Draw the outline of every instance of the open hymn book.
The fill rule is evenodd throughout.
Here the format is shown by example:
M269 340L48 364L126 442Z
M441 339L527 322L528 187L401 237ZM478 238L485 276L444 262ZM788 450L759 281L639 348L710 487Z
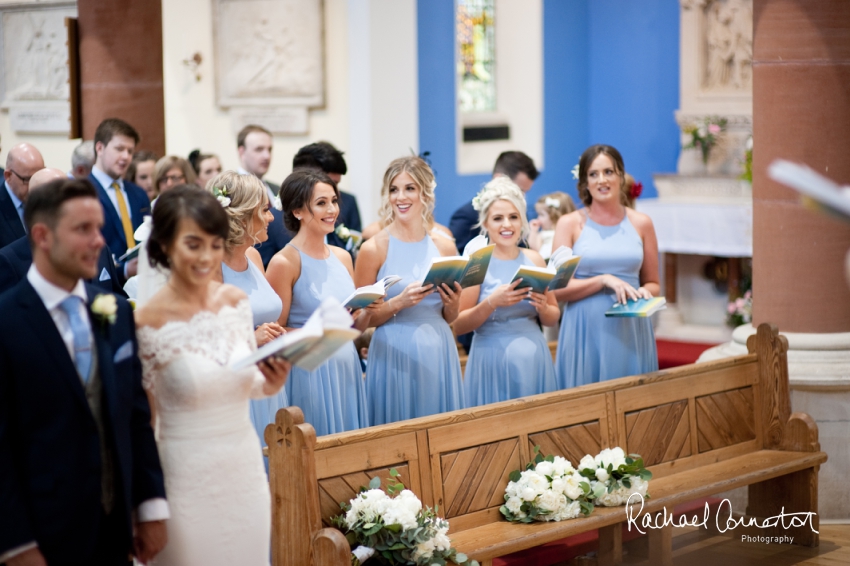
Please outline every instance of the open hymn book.
M808 167L784 160L777 159L768 166L768 173L774 180L782 183L798 191L801 195L803 203L806 207L829 215L846 222L850 222L850 186L841 186Z
M561 245L552 255L546 268L534 266L520 266L511 281L521 280L516 289L529 288L536 293L544 293L547 289L552 291L566 287L569 281L573 277L582 256L572 256L572 249Z
M455 282L459 282L463 288L479 285L483 282L486 275L495 245L493 244L488 245L486 236L480 235L472 239L464 249L464 256L449 256L433 258L429 270L422 283L423 286L433 284L435 288L445 283L453 290Z
M396 275L389 275L373 284L358 288L344 301L343 306L352 311L364 308L386 295L387 289L403 279Z
M250 355L237 361L232 365L232 369L237 371L251 366L273 356L280 357L305 370L312 371L317 368L348 342L359 336L361 332L352 327L353 319L346 309L334 298L326 298L308 319L302 328L291 331L262 346Z

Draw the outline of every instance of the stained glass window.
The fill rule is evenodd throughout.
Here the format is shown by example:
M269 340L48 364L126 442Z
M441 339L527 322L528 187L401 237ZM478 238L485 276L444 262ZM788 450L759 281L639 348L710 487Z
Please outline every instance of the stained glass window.
M495 55L494 0L457 0L458 87L458 99L460 112L491 112L496 110Z

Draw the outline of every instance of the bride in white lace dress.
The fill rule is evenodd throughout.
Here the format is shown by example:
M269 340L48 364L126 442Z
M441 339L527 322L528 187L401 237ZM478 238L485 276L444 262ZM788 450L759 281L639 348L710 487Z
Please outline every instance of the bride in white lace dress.
M228 222L219 202L210 194L196 189L178 187L161 195L154 213L153 230L147 247L151 260L169 266L171 273L167 284L136 314L140 355L143 365L143 383L150 396L158 424L158 444L171 516L167 523L168 543L156 561L156 565L267 565L269 561L271 508L270 496L258 440L249 417L249 399L275 394L283 386L289 371L289 363L274 361L238 372L229 369L231 363L256 349L251 308L247 296L239 289L213 281L213 276L223 257L223 241L228 233Z

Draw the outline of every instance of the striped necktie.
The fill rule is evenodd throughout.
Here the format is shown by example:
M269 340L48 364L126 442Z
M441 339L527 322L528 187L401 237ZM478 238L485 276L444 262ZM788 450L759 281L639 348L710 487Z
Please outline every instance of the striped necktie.
M114 181L111 185L115 192L124 233L128 250L136 245L132 223L132 221L123 193L119 184Z

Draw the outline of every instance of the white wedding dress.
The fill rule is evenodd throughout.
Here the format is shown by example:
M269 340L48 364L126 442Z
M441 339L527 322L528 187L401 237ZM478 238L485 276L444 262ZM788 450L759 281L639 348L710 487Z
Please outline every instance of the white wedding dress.
M167 522L168 544L156 560L155 565L248 566L269 564L271 509L270 495L259 442L249 417L249 398L262 396L263 376L255 366L237 373L229 368L231 363L256 349L250 305L246 298L235 307L224 306L218 313L202 311L186 322L169 322L159 329L143 327L138 330L139 350L143 365L143 385L154 396L158 423L158 445L171 515Z

